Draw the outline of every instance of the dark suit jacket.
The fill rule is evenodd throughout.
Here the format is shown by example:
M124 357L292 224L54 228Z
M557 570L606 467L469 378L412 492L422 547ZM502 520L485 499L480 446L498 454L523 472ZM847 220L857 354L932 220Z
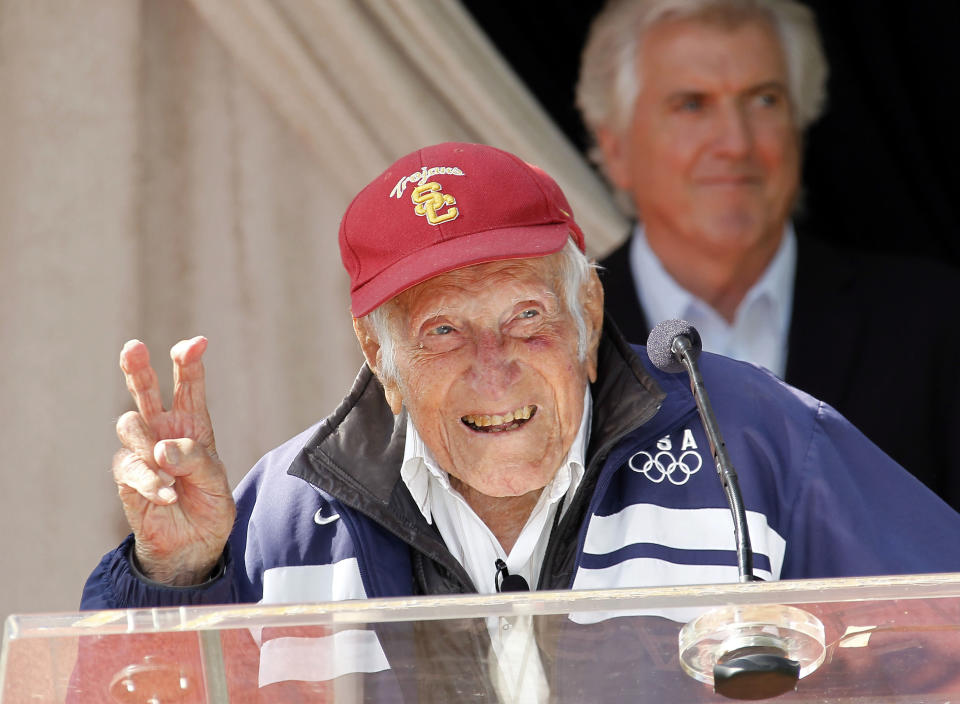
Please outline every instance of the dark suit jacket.
M786 381L835 407L881 448L959 511L960 507L960 317L960 271L935 262L912 257L897 257L844 251L800 233L798 240L797 271L788 344ZM650 327L639 305L629 261L629 240L601 261L607 311L630 342L645 344Z

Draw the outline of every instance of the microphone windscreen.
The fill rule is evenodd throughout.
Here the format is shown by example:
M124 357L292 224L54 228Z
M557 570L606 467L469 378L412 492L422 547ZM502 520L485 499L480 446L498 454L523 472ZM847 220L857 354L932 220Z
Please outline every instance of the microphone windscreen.
M670 373L678 373L684 371L684 367L672 351L673 340L678 336L682 335L687 337L692 347L691 354L695 360L702 350L702 343L699 333L691 323L680 319L672 319L663 321L656 325L650 333L647 340L647 352L652 364L662 371Z

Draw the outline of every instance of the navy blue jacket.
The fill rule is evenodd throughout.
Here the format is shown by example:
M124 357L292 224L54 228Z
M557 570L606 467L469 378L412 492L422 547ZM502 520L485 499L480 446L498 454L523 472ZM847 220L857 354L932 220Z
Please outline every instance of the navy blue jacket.
M407 417L391 414L375 376L364 366L347 398L331 416L267 454L235 489L238 513L220 576L199 587L173 589L137 577L128 560L131 539L105 557L86 583L81 609L245 602L297 602L476 591L470 579L417 508L399 476ZM702 372L744 494L757 574L766 579L782 579L960 571L960 516L876 447L836 411L752 365L705 353L701 358ZM733 524L685 375L664 374L651 366L643 348L630 348L609 324L601 343L598 380L592 387L594 410L584 481L551 536L538 588L588 588L737 582Z

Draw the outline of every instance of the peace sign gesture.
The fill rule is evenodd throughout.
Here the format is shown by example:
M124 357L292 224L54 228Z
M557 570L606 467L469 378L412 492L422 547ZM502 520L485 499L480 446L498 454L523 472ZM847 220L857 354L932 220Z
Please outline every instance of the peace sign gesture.
M135 555L142 573L156 581L173 585L194 585L204 581L219 559L231 530L236 512L224 466L217 455L212 427L206 405L204 370L202 359L207 343L204 337L196 337L176 344L171 350L174 375L173 408L164 411L155 371L150 364L149 352L145 344L137 340L128 341L121 350L120 365L138 410L125 413L117 422L117 431L122 447L113 458L113 473L126 516L135 536Z

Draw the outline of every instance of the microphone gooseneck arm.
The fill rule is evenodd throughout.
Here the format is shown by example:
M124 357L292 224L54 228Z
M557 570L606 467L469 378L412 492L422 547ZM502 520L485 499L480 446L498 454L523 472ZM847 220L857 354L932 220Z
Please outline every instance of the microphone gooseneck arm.
M717 471L733 517L739 577L739 582L750 582L758 579L753 572L753 559L745 508L743 503L736 472L720 433L706 389L696 361L697 352L687 335L676 335L671 344L671 351L684 367L689 375L692 393L706 433Z
M808 664L812 661L792 639L797 632L791 624L804 622L804 615L798 610L774 614L774 619L762 608L756 611L744 603L714 609L684 626L680 635L681 661L689 674L703 682L712 682L716 692L726 697L749 700L766 699L796 688L802 667L801 658ZM753 574L753 560L746 513L736 473L724 442L697 363L702 347L700 335L690 322L682 320L663 320L651 331L647 341L647 353L651 363L665 373L688 373L691 391L714 459L715 466L733 519L739 581L745 583L760 580ZM714 621L720 617L728 623L719 629Z

